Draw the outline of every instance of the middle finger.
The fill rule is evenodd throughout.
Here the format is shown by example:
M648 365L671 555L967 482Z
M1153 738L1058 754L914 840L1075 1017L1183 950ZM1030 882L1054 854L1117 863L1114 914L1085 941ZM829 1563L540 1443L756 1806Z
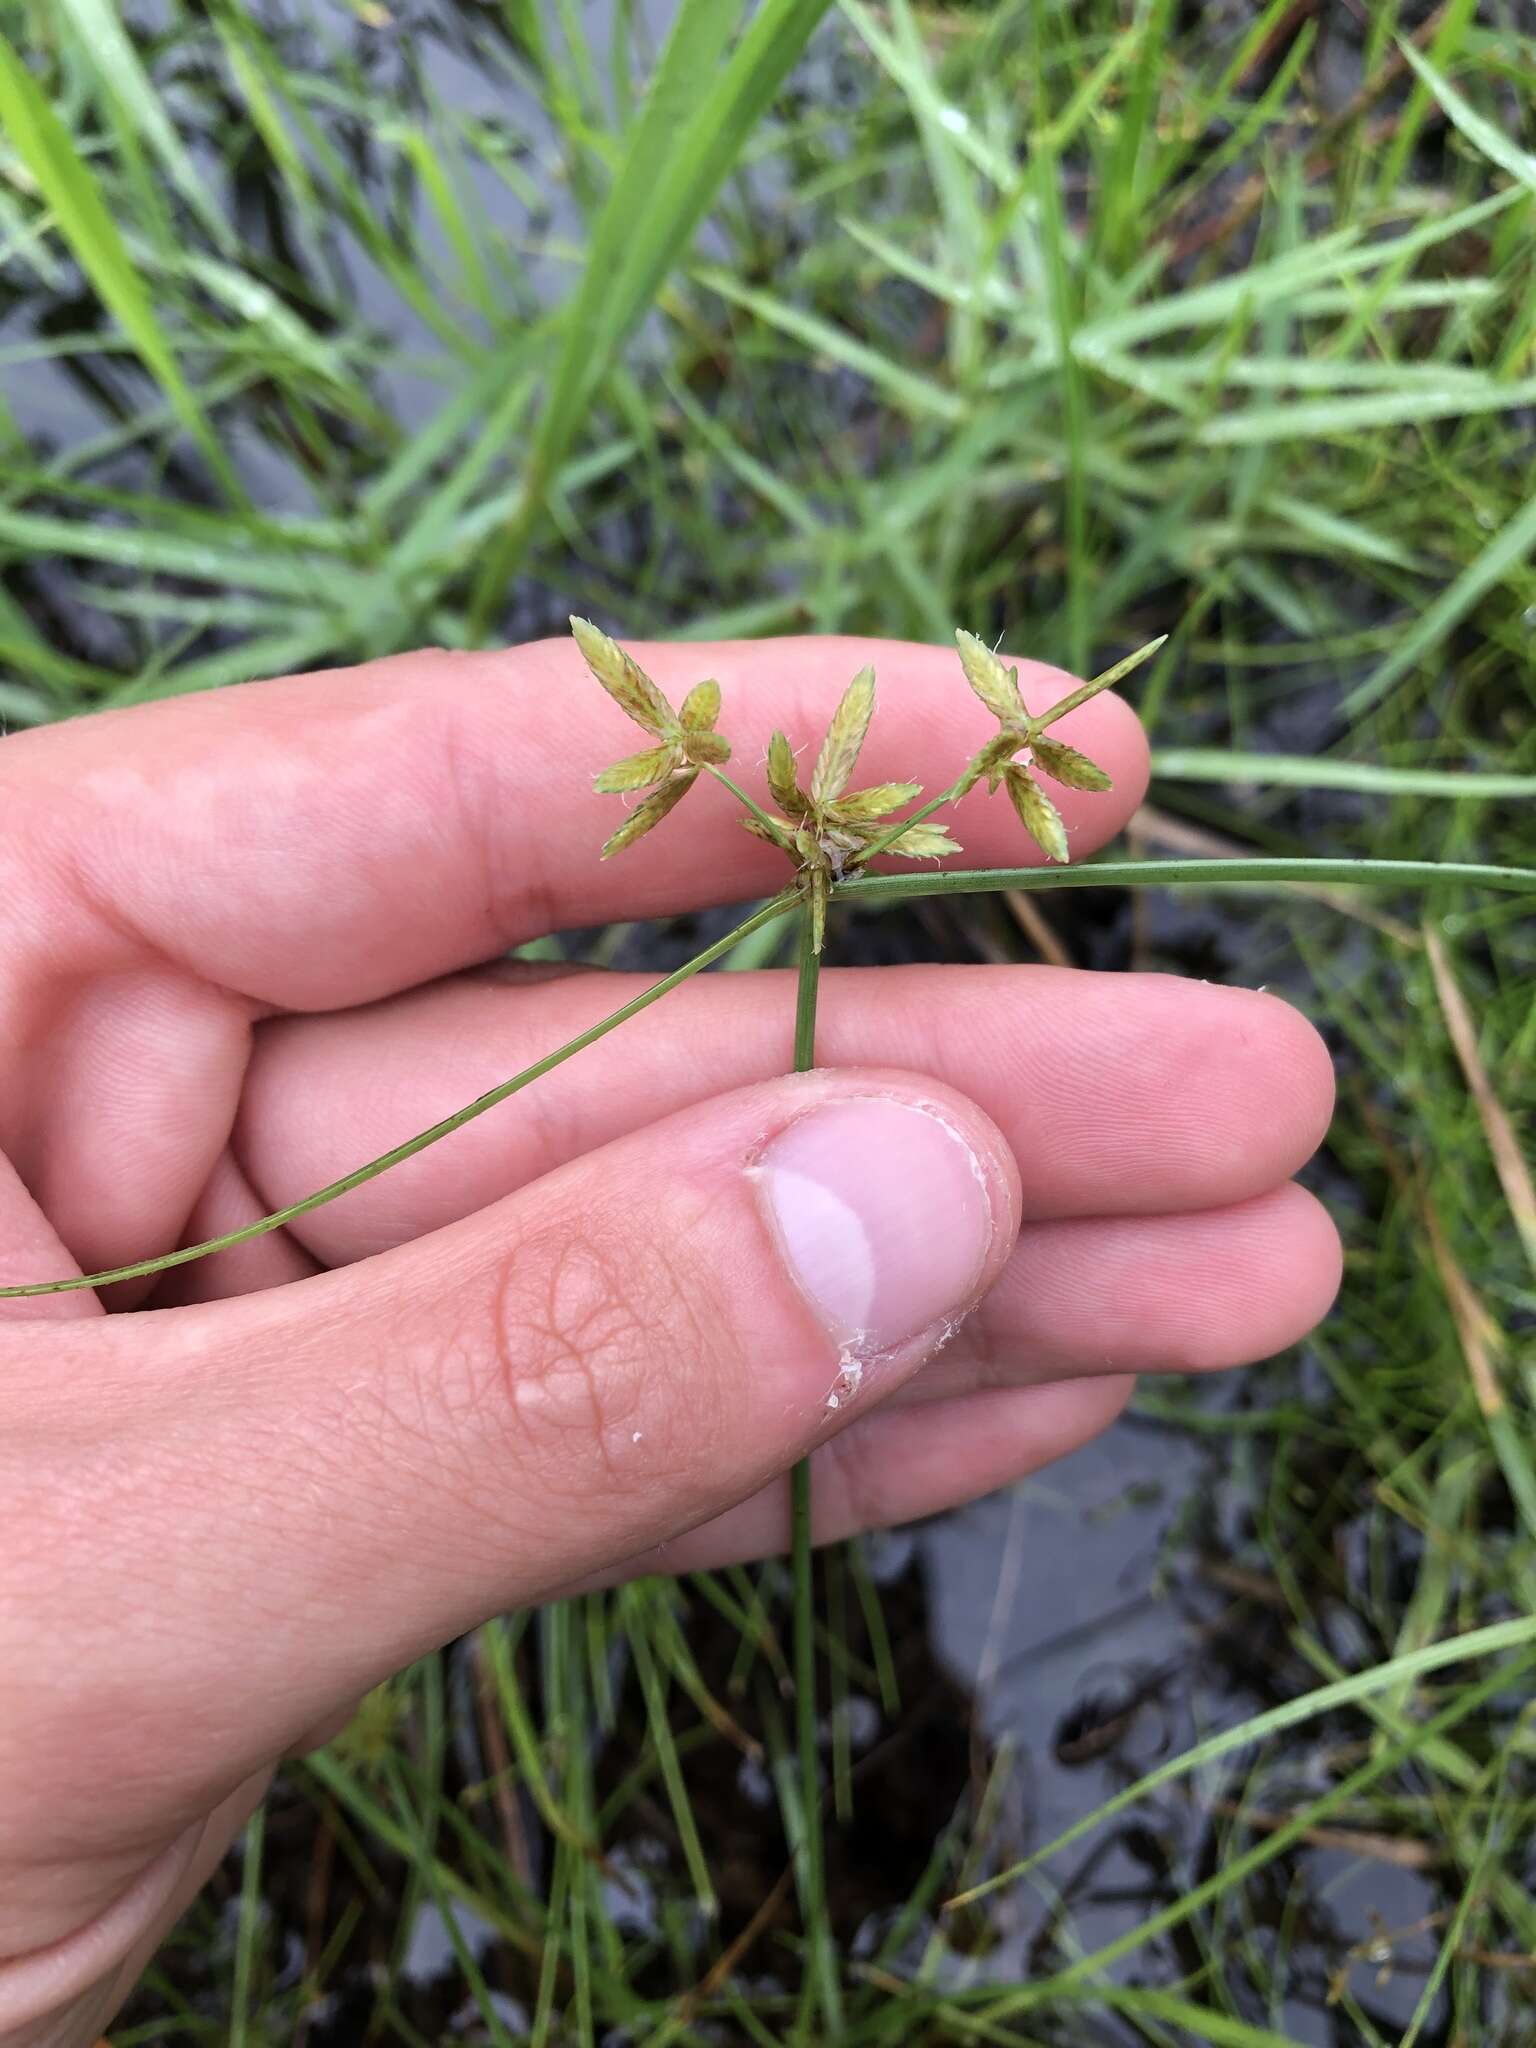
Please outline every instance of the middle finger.
M1285 1181L1319 1144L1332 1108L1332 1073L1325 1046L1291 1006L1264 994L1159 976L1106 976L1044 967L917 967L827 972L822 978L817 1045L821 1065L897 1067L943 1080L974 1100L1002 1129L1019 1161L1025 1220L1206 1210L1245 1201ZM454 978L356 1011L276 1021L260 1028L232 1146L243 1174L266 1208L284 1206L442 1117L608 1013L646 984L638 976L583 972L536 983L494 971ZM584 1152L703 1099L786 1070L790 1052L793 976L769 972L700 977L514 1098L403 1165L296 1222L295 1235L322 1264L341 1265L458 1220Z

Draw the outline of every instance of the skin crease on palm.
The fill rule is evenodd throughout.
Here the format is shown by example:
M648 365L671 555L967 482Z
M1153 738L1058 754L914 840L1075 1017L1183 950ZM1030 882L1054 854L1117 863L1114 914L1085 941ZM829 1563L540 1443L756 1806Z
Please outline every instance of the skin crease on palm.
M1264 994L1165 979L1026 968L913 968L824 973L816 1075L788 1078L793 980L780 973L700 978L458 1135L288 1229L101 1300L87 1291L0 1304L0 2043L92 2041L281 1759L323 1733L370 1684L493 1612L636 1573L754 1556L785 1542L787 1466L814 1445L818 1536L921 1516L1007 1483L1092 1438L1120 1412L1136 1373L1210 1369L1259 1359L1301 1336L1330 1305L1340 1268L1332 1224L1291 1178L1326 1130L1333 1086L1323 1045L1295 1011ZM486 966L538 933L751 898L781 885L782 857L741 831L732 799L705 782L661 831L608 865L595 856L615 817L589 778L635 739L567 644L495 654L426 654L85 719L0 746L5 1052L0 1071L1 1279L15 1283L110 1267L250 1222L423 1127L618 1005L637 978ZM804 1135L891 1128L956 1159L983 1238L957 1298L880 1350L849 1392L842 1350L764 1188L799 1190ZM860 773L942 785L991 730L948 650L849 640L636 649L672 700L705 674L721 680L736 772L753 786L772 725L813 740L855 669L873 659L881 698ZM1056 793L1079 858L1116 835L1145 789L1147 748L1131 711L1105 695L1057 729L1112 773L1112 794ZM954 814L967 866L1033 858L1008 804L977 789ZM1020 679L1032 709L1063 695L1070 679L1025 662ZM905 1228L883 1159L867 1175Z

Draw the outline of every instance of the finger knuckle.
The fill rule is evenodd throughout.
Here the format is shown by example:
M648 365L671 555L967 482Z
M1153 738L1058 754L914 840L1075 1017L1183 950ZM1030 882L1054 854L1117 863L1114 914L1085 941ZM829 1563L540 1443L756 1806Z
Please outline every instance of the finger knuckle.
M577 1497L590 1492L595 1476L609 1489L625 1490L698 1464L719 1432L723 1373L713 1369L725 1320L709 1310L704 1279L675 1258L652 1251L638 1258L628 1229L590 1220L534 1233L509 1250L499 1262L490 1295L489 1324L477 1352L472 1399L482 1421L488 1411L519 1465L536 1473L540 1493Z

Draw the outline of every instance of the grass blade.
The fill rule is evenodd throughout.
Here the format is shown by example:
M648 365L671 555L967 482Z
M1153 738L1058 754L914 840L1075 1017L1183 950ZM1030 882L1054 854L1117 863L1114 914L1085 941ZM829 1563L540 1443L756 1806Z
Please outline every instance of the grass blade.
M1536 775L1452 769L1395 768L1377 764L1301 756L1231 752L1225 749L1155 748L1152 759L1154 779L1317 789L1338 789L1383 796L1415 795L1477 800L1536 798Z
M880 904L951 893L984 893L999 889L1039 890L1061 888L1205 886L1299 883L1425 889L1440 886L1462 885L1516 893L1536 893L1536 868L1503 867L1473 863L1259 857L1248 859L1186 859L1096 862L1084 866L981 870L940 870L927 874L855 874L838 885L837 896Z
M1431 62L1405 40L1398 44L1403 56L1455 126L1489 160L1536 194L1536 156L1520 148L1498 127L1475 110Z
M245 503L244 491L184 377L94 175L79 156L68 131L9 42L0 35L0 121L49 204L70 247L102 301L114 314L185 428L192 435L228 496Z
M1506 524L1470 564L1412 624L1392 652L1366 678L1345 696L1339 709L1353 718L1382 700L1400 680L1420 664L1473 609L1536 549L1536 499L1534 495Z
M686 248L725 176L822 15L829 0L765 0L722 70L715 67L738 13L726 0L684 0L648 95L593 231L584 276L562 325L560 354L511 520L488 553L475 593L471 630L482 635L527 546L553 481L588 410L592 394L622 343L644 314L666 273Z
M1460 1663L1528 1648L1536 1639L1536 1618L1527 1617L1494 1624L1445 1640L1316 1689L1209 1738L1118 1791L1088 1815L1019 1862L947 1902L950 1909L957 1909L1022 1877L1085 1835L1163 1786L1228 1755L1365 1698Z
M211 201L209 191L165 111L158 92L110 0L56 0L60 10L74 29L76 46L97 77L101 90L116 103L125 122L146 137L179 193L214 242L226 255L233 254L235 243L228 223Z
M933 380L907 368L827 320L808 313L773 294L740 283L728 273L710 267L697 272L697 282L808 348L811 352L858 374L911 414L931 416L958 425L967 414L961 397Z

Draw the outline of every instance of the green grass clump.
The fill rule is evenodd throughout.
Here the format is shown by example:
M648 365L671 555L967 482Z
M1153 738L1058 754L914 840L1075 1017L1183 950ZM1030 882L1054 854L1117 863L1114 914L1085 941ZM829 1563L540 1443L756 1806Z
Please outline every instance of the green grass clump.
M1536 41L1506 5L1176 8L1166 0L1001 0L990 6L676 0L657 43L633 7L166 0L141 22L110 0L0 0L0 227L7 292L0 495L0 714L13 726L270 672L558 629L574 603L629 635L841 631L945 640L957 618L1085 674L1165 631L1170 643L1131 689L1153 735L1158 777L1131 854L1516 866L1530 861L1536 766ZM819 1562L828 1915L808 1943L782 1841L800 1839L806 1781L794 1734L792 1588L782 1566L628 1589L490 1626L377 1693L343 1740L287 1778L235 1867L172 1939L115 2039L292 2040L330 2025L383 2040L754 2042L832 2037L804 1992L834 1947L844 2040L1085 2048L1332 2041L1517 2048L1536 2025L1532 1899L1536 1210L1520 1155L1536 1051L1536 939L1525 903L1446 876L1430 896L1338 893L1337 876L1255 867L1252 893L1192 912L1110 890L1014 905L948 896L929 930L952 954L1176 967L1283 986L1331 1037L1342 1104L1319 1179L1347 1235L1347 1286L1319 1337L1238 1387L1149 1385L1134 1423L1201 1464L1211 1483L1165 1506L1149 1595L1163 1615L1168 1748L1115 1747L1148 1707L1096 1717L1070 1840L1035 1825L1028 1790L1052 1731L961 1728L969 1704L931 1657L911 1576L877 1589L861 1552ZM435 1992L404 1967L429 1920L447 1946ZM864 957L883 943L871 881L850 938ZM1084 1670L1116 1661L1112 1626L1082 1645Z

